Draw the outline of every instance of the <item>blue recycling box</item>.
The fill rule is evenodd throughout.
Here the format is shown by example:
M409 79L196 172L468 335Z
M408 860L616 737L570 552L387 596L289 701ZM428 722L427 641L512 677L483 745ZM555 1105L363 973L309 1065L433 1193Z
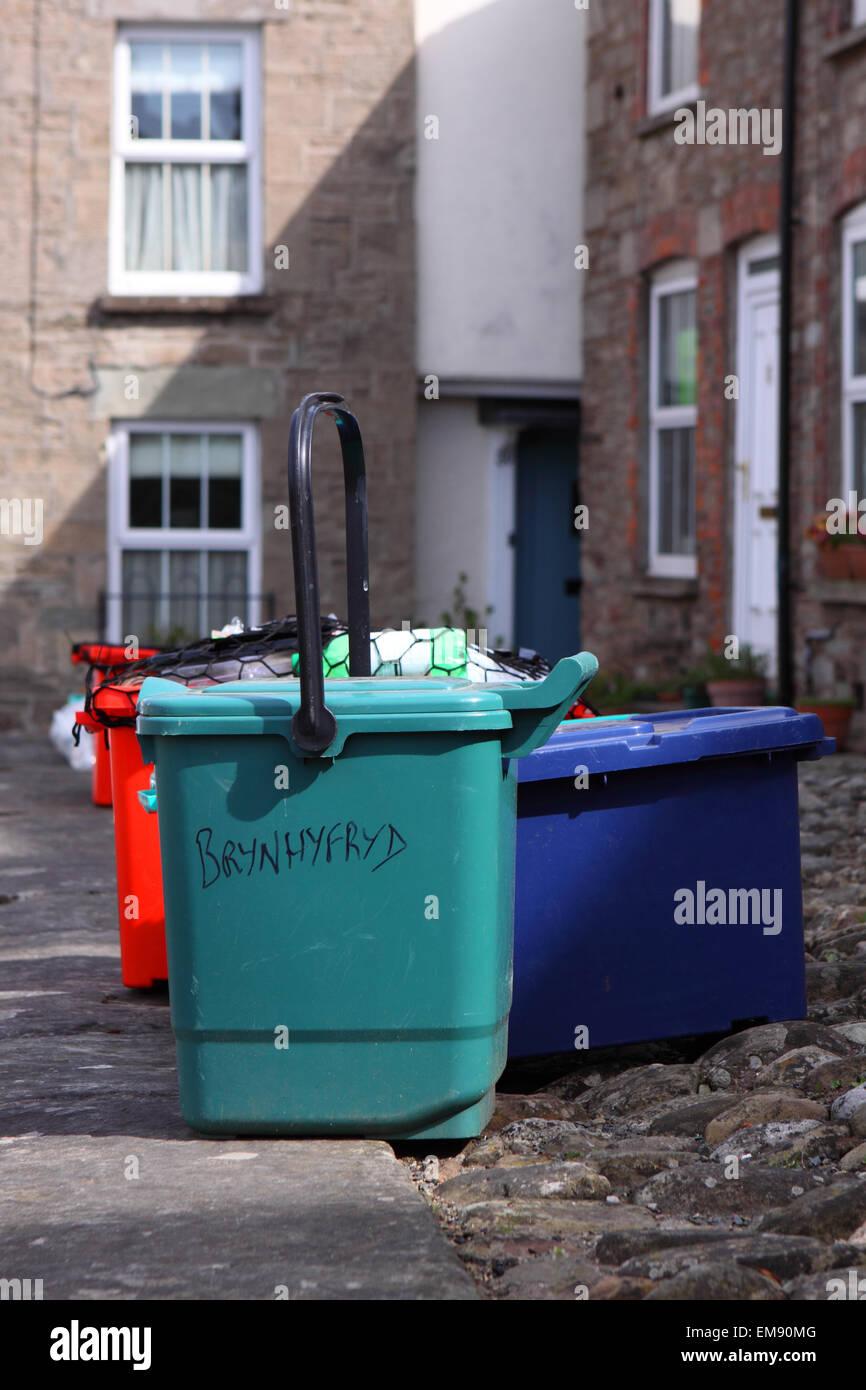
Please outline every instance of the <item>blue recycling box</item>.
M729 1029L741 1023L801 1018L806 1008L798 813L797 763L836 751L817 716L785 708L701 709L562 725L547 744L519 761L514 984L508 1055L516 1057Z

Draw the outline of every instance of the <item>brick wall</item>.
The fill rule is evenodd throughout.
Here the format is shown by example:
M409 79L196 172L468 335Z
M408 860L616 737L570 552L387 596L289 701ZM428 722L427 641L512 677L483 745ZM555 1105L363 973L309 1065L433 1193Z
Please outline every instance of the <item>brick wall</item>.
M615 0L594 9L588 66L587 236L592 258L585 288L585 369L582 489L592 517L584 541L584 642L603 662L650 678L688 665L731 630L735 403L724 398L724 377L736 371L736 255L745 240L778 229L780 162L757 146L675 144L673 121L652 121L646 117L646 1ZM840 491L840 215L866 197L866 44L845 44L849 7L838 0L816 0L801 7L796 179L793 422L793 563L798 678L802 677L806 630L827 624L837 629L821 671L825 684L837 687L866 680L866 592L829 586L817 577L815 547L802 536L814 513ZM651 578L647 573L646 397L647 305L649 273L676 256L696 258L698 268L697 582ZM708 106L775 108L782 105L783 1L704 0L700 52L700 85Z
M278 613L294 609L288 534L273 527L274 505L286 501L286 440L291 409L309 389L342 390L358 413L368 451L373 617L378 624L403 617L411 594L415 392L412 185L415 92L411 0L294 0L288 12L265 0L148 0L73 0L59 8L37 0L7 0L0 36L4 194L0 245L0 496L43 498L45 537L41 546L25 546L21 537L0 536L0 727L21 721L42 726L59 693L76 685L68 660L69 641L94 636L98 592L106 586L106 437L112 416L142 414L157 418L222 418L244 405L261 427L263 590L275 593ZM112 50L117 23L162 21L261 24L265 286L259 301L240 312L209 313L192 306L158 314L106 300ZM322 423L316 474L323 606L344 613L342 503L336 431ZM140 402L125 402L118 384L128 372L140 377ZM273 246L288 245L290 269L275 269Z

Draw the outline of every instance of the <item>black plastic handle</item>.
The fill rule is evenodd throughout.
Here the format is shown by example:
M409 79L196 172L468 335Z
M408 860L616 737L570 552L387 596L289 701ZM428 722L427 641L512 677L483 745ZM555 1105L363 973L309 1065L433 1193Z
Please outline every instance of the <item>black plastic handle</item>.
M317 415L325 412L335 420L340 438L344 475L347 554L347 585L350 676L371 675L366 480L363 445L358 421L339 394L319 392L307 395L293 414L289 438L288 471L290 518L297 611L301 703L292 723L292 737L297 745L310 754L323 753L334 740L337 722L325 703L322 643L311 470L312 433Z

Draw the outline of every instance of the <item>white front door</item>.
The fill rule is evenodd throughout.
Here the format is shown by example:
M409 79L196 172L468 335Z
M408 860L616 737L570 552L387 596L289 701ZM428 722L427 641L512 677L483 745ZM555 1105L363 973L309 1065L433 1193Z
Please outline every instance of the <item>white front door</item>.
M768 658L770 675L776 672L778 448L779 332L780 287L777 238L763 238L746 246L740 256L739 271L738 390L734 494L733 634Z

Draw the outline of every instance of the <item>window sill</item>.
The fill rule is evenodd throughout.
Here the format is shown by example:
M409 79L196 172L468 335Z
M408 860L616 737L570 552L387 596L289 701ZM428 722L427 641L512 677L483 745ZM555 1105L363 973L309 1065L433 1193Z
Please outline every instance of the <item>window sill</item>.
M843 32L824 46L823 57L828 60L833 60L846 54L866 44L866 24L861 24Z
M682 102L660 111L648 114L638 121L635 128L635 134L640 139L648 137L660 131L665 130L674 125L677 119L677 113L683 110L696 111L699 97L693 97Z
M91 317L132 316L138 318L151 315L186 316L244 315L264 318L274 312L279 302L275 296L260 294L229 296L209 296L195 295L183 296L113 295L107 294L96 300L91 307Z
M629 591L633 597L643 598L676 600L686 598L697 598L699 591L699 581L697 577L669 576L660 576L647 574L641 576L631 584Z
M826 605L840 604L866 606L866 583L856 579L820 579L808 588L809 596Z

